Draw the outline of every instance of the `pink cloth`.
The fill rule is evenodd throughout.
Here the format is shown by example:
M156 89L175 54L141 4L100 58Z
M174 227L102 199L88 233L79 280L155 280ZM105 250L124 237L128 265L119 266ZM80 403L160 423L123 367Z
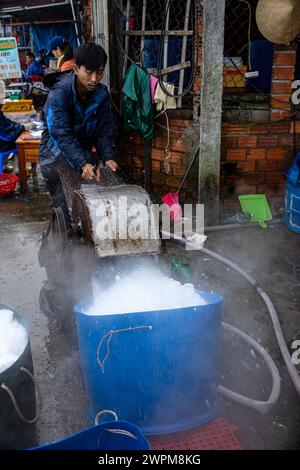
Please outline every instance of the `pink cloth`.
M154 100L154 99L156 88L158 82L158 78L152 75L150 75L150 83L151 99L152 103L156 102Z

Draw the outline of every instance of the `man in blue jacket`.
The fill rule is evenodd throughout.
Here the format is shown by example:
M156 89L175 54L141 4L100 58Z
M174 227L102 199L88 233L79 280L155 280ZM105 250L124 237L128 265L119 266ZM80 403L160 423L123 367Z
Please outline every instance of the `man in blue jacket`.
M31 52L27 52L26 54L25 61L27 67L27 71L23 74L23 79L27 80L31 80L29 79L34 76L38 76L43 77L44 73L44 70L41 64L35 59L35 55Z
M0 109L0 152L4 152L14 150L16 146L15 142L22 132L33 129L35 127L34 123L20 124L9 119L5 116Z
M84 181L100 180L101 176L99 166L100 159L113 171L117 170L118 166L116 162L116 128L111 109L111 101L106 87L100 83L102 78L107 59L106 53L101 46L91 43L85 43L77 48L74 55L75 61L74 72L59 75L49 93L44 109L45 129L42 136L39 155L41 171L51 196L51 207L62 207L65 211L66 205L58 173L60 166L67 165L81 174ZM93 147L97 152L92 152Z

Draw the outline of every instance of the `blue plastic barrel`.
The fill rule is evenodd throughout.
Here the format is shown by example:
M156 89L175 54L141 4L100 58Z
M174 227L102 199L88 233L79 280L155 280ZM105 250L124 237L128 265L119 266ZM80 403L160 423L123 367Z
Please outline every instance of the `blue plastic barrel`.
M146 434L161 434L181 431L206 423L215 417L219 408L218 386L219 382L221 313L222 297L214 293L199 292L206 299L207 305L167 310L109 315L85 315L87 305L83 303L75 307L75 311L79 348L84 381L89 397L89 416L93 420L98 412L104 409L112 410L118 415L119 419L128 421L139 427Z
M284 223L292 230L297 233L300 233L300 186L294 186L288 182L286 183L285 200L285 212Z
M253 91L257 91L257 88L265 93L269 93L271 88L272 74L273 59L274 49L274 44L266 40L258 40L250 43L250 51L251 63L252 71L258 71L260 75L256 78L248 79L248 83L250 87ZM248 46L247 48L247 58L248 56Z

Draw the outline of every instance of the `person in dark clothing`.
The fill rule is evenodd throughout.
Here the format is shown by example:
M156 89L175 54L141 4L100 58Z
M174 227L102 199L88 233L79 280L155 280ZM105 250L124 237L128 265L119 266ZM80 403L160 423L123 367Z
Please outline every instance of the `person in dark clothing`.
M113 171L117 170L118 166L116 162L116 128L111 108L111 102L106 86L100 83L102 78L107 59L106 53L101 46L91 43L84 43L76 49L74 56L75 60L74 72L59 75L49 93L46 103L43 109L44 113L45 130L42 135L39 154L40 168L50 194L52 207L62 207L65 214L66 204L58 172L59 168L65 165L80 173L84 181L100 180L101 176L99 166L100 160ZM91 151L96 148L96 152Z
M23 79L26 80L30 80L32 76L33 77L43 77L44 73L44 70L41 64L36 60L35 61L35 56L32 52L28 52L26 53L25 62L27 67L27 71L23 73Z
M15 142L22 132L32 129L35 127L33 123L28 123L23 125L13 121L7 118L0 109L0 153L12 150L14 150L16 146Z

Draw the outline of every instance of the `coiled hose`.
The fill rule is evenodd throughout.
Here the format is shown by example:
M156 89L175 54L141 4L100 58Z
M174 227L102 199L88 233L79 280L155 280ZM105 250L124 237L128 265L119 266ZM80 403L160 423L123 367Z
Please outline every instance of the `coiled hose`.
M205 254L225 264L238 273L247 280L260 296L264 302L270 315L278 344L288 371L290 377L298 394L300 395L300 379L298 372L293 363L287 346L284 337L276 310L271 300L267 294L254 278L236 264L223 256L217 253L178 235L162 231L163 236L172 238L176 241L195 249L200 250ZM225 329L230 330L242 337L250 344L264 357L273 377L273 388L271 393L267 402L257 402L257 400L252 400L235 393L221 386L220 390L226 397L264 413L268 411L273 404L277 401L280 391L280 377L276 365L268 353L255 341L243 332L227 324L222 324Z

